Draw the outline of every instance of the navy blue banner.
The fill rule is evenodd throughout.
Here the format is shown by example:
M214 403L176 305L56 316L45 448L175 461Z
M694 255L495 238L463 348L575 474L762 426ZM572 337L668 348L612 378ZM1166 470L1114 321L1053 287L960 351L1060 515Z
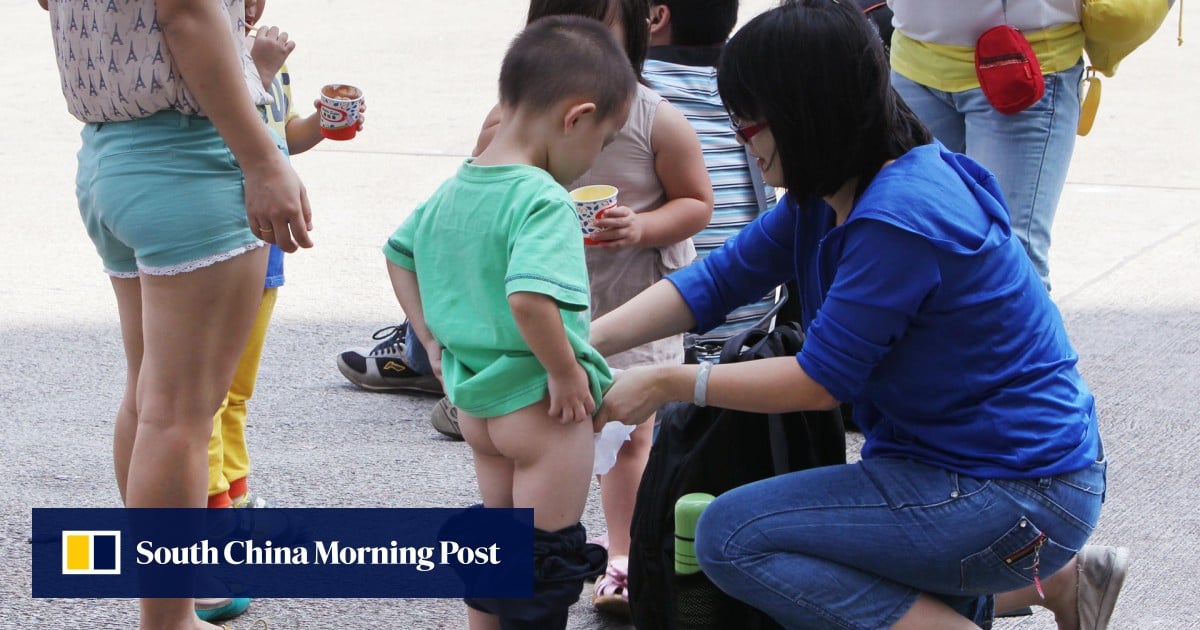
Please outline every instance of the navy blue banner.
M75 598L178 597L360 597L379 598L402 597L528 597L532 595L533 510L526 509L68 509L33 508L33 597Z

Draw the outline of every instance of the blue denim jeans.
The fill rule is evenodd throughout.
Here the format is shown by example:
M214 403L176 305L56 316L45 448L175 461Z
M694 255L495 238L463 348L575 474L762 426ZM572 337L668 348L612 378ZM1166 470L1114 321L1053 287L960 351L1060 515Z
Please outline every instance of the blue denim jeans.
M1105 488L1106 462L1097 462L1082 470L1045 479L1009 480L978 479L908 460L876 459L797 472L746 485L719 496L703 513L696 533L696 550L702 569L723 591L764 611L787 628L873 629L892 626L924 592L940 599L984 628L993 616L993 594L1029 586L1037 573L1043 580L1067 564L1088 539L1097 521Z
M1012 115L1001 114L992 107L979 88L954 93L941 91L919 84L896 73L891 73L892 86L942 144L952 151L966 154L980 163L995 175L1010 209L1012 227L1046 286L1050 287L1048 259L1053 221L1066 178L1074 146L1080 112L1080 84L1084 65L1080 62L1072 68L1045 76L1045 93L1041 100L1026 110Z
M427 353L413 329L411 325L406 328L405 343L404 360L408 367L418 374L427 376L432 375L432 368Z

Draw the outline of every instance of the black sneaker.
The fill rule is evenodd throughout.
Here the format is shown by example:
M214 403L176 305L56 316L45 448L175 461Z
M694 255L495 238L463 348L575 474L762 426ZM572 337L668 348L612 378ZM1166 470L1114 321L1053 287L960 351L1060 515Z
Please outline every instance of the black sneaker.
M422 393L441 396L443 392L441 384L435 376L421 374L413 370L404 360L405 338L408 325L406 321L399 325L386 327L375 332L372 338L383 341L370 350L352 349L344 351L337 356L336 361L340 371L349 381L362 388L374 391L401 391Z

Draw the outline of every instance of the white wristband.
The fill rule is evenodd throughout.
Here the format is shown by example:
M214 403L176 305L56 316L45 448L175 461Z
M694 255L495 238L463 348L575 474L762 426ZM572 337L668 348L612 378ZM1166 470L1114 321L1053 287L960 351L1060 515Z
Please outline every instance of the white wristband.
M697 374L695 384L693 402L698 407L707 407L707 389L709 376L713 363L706 361L702 361Z

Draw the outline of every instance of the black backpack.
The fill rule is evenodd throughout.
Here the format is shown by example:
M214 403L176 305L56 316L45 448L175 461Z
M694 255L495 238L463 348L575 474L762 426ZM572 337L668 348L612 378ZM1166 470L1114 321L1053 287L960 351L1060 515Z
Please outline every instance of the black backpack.
M783 473L821 466L845 463L845 434L840 411L758 414L674 402L660 409L660 426L638 491L632 520L628 580L633 621L638 630L681 629L674 569L674 514L676 501L685 494L701 492L717 495L735 487ZM723 364L780 356L795 356L805 339L798 324L786 323L769 332L754 328L742 332L725 343L719 362ZM710 587L711 596L706 596L704 615L712 618L702 627L751 629L780 627L765 614Z

